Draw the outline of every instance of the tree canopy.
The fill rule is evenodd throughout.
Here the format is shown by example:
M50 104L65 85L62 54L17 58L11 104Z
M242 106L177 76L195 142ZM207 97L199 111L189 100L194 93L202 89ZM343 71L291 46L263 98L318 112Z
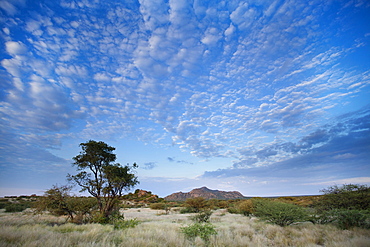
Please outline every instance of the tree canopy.
M114 148L101 141L98 142L91 140L89 142L79 144L82 149L79 155L73 157L74 162L73 165L77 167L78 174L74 175L68 175L69 180L74 182L81 187L81 192L86 191L97 199L99 209L103 217L108 217L112 213L117 202L117 198L121 196L124 190L129 190L139 183L136 175L131 170L137 168L136 162L131 167L128 163L126 166L122 166L118 163L115 163L116 159L116 154L113 154Z

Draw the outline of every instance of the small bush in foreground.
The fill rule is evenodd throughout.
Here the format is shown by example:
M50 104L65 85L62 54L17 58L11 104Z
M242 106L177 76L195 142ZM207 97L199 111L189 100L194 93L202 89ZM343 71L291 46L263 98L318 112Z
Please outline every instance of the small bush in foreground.
M308 215L304 208L296 205L269 200L265 199L259 199L253 200L254 210L254 215L268 222L282 226L286 226L294 223L299 222L306 220Z
M336 222L335 222L339 228L344 229L350 229L354 227L367 228L369 228L370 224L369 223L369 213L365 211L355 210L340 210L336 212Z
M186 237L192 240L199 236L200 238L206 242L209 242L209 239L211 235L216 235L217 233L214 226L213 225L208 223L204 224L199 223L195 223L186 227L181 227L182 233L183 233L187 236Z
M308 221L312 222L314 224L327 224L331 223L336 220L335 213L334 215L333 211L322 211L324 212L317 213L313 213L313 214L309 216Z

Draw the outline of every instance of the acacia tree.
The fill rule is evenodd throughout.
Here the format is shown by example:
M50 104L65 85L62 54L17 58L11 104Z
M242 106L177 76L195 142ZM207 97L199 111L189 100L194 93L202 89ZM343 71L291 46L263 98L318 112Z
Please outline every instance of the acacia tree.
M75 175L68 175L68 179L78 184L81 188L81 192L86 191L96 198L100 212L103 217L108 218L114 210L117 203L117 199L121 196L124 190L129 190L140 182L132 171L132 169L138 168L135 162L132 167L128 165L122 166L118 163L114 163L116 159L116 155L112 152L116 149L101 141L98 142L91 140L89 142L79 144L82 149L79 155L73 157L74 162L73 165L76 166L79 173Z
M35 206L36 211L40 213L46 210L50 212L51 214L59 216L62 215L68 215L68 219L75 223L82 223L85 216L90 214L96 205L96 200L93 198L71 196L70 193L72 187L64 185L65 186L60 186L54 185L53 187L45 192L43 197L39 198Z
M341 186L335 185L331 186L326 189L320 190L325 194L313 205L321 211L325 211L335 209L363 210L368 210L370 207L370 187L366 185L352 184L345 184Z

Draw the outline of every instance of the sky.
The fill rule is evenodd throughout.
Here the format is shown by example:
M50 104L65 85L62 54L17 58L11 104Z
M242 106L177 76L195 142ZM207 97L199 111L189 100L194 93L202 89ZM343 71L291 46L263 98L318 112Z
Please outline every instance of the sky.
M329 186L352 183L370 185L370 2L366 0L252 0L248 1L232 0L113 0L0 0L0 196L41 194L54 185L67 184L66 175L77 173L72 160L81 150L79 144L91 140L102 141L116 148L117 162L124 165L136 162L140 167L135 171L140 183L136 188L148 190L162 197L178 191L187 192L194 188L205 186L211 189L238 191L247 196L316 195Z

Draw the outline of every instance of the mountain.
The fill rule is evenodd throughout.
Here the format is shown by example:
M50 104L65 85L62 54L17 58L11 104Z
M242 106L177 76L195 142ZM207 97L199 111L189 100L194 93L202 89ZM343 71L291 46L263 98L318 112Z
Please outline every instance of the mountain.
M212 190L207 188L208 187L201 187L203 188L198 188L194 189L189 192L185 193L181 192L174 193L170 195L165 197L164 199L168 201L184 201L189 198L202 197L206 199L223 199L221 200L236 199L245 198L240 192L236 191L227 192L227 191Z

